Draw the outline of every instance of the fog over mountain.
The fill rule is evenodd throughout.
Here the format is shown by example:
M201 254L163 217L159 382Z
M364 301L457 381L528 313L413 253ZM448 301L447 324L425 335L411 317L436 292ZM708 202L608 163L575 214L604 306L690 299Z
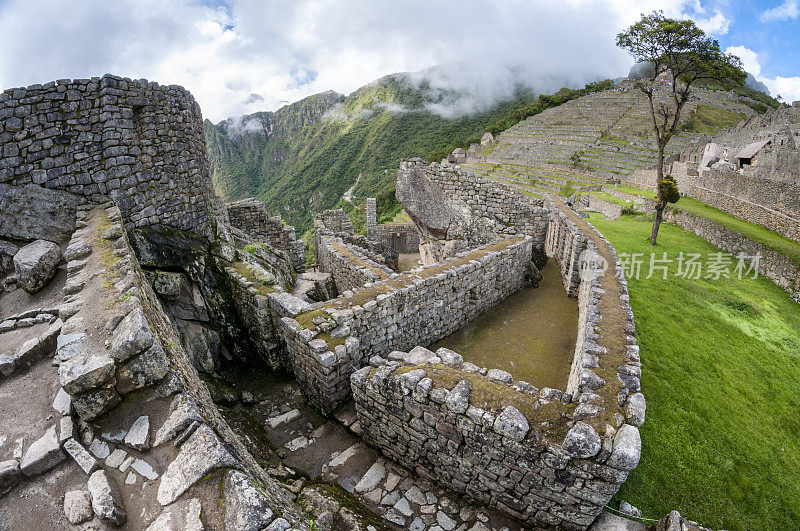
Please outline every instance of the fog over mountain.
M186 86L198 100L206 117L215 122L231 116L276 109L287 103L328 89L347 94L370 81L395 72L422 72L434 90L455 90L465 96L461 101L444 101L438 110L444 115L480 109L511 94L521 84L546 92L564 85L578 86L592 80L626 75L632 61L614 45L614 35L644 12L657 8L672 16L691 16L705 29L715 35L727 33L730 22L719 10L697 1L568 0L502 1L465 0L457 5L417 0L403 2L346 0L330 4L303 0L292 2L259 2L254 0L158 2L154 0L103 2L87 0L76 2L11 0L0 4L0 44L15 53L0 54L0 89L60 78L88 77L106 72Z

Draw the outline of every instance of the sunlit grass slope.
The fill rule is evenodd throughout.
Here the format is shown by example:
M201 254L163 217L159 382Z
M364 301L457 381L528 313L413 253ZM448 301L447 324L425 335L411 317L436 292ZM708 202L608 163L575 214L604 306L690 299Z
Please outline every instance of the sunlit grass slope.
M647 419L642 428L643 450L641 462L617 495L642 509L645 516L659 517L672 509L713 529L797 529L800 524L800 347L800 306L768 279L686 279L675 276L678 264L672 263L668 279L630 279L629 286L642 355L642 387L647 400ZM621 253L644 253L647 258L653 249L646 240L651 224L643 218L623 217L620 221L591 220ZM659 234L658 257L665 251L672 259L683 253L715 253L719 250L688 231L665 223Z

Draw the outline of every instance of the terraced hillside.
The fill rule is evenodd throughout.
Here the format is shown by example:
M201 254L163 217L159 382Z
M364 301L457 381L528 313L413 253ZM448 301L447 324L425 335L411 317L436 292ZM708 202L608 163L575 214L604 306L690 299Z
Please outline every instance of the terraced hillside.
M622 84L616 89L590 94L547 110L517 124L500 134L495 143L478 151L465 166L496 179L514 183L522 173L523 180L532 178L535 182L525 184L520 189L535 194L552 189L551 185L571 179L590 185L594 182L617 179L638 169L649 168L655 163L656 153L650 122L649 105L646 97L636 89L627 89ZM676 154L714 131L727 128L755 112L736 96L729 93L697 89L684 110L683 130L667 146L667 154ZM667 91L661 91L657 102L667 102Z

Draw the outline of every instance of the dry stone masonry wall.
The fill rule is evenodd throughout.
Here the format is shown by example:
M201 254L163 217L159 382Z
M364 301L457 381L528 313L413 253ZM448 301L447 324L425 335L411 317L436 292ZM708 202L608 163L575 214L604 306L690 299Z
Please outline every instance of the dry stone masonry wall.
M365 285L387 279L395 272L385 265L385 256L374 251L384 251L383 246L362 237L354 236L352 226L342 210L324 211L315 218L315 241L316 263L319 270L331 274L339 292L355 289Z
M573 297L577 296L581 282L580 271L580 259L587 246L586 238L573 222L568 219L564 213L554 207L550 214L550 222L548 226L547 237L545 243L545 252L547 256L557 260L562 280L567 294Z
M638 428L644 421L644 398L640 392L638 355L625 282L619 280L613 273L589 275L579 286L579 336L568 390L539 389L500 370L476 367L451 350L442 348L435 353L418 346L407 353L398 351L371 358L370 365L355 372L350 379L364 438L405 466L532 525L543 524L582 530L591 524L638 463L641 443ZM605 301L626 317L605 332L626 338L624 358L619 358L616 345L598 343L597 325L602 321L603 298L621 292L619 300ZM599 248L564 214L553 213L551 224L566 224L566 229L552 229L552 233L576 232L586 249L599 254ZM610 246L596 233L614 267L620 267Z
M374 241L382 243L385 247L399 253L418 253L420 240L418 231L413 223L397 223L377 224L377 207L375 198L367 198L366 207L366 235L368 240Z
M350 397L350 374L368 363L370 356L386 354L394 349L407 349L421 343L429 344L460 328L522 287L530 270L533 238L517 236L464 254L436 265L415 270L375 284L366 284L362 289L314 307L312 311L299 315L296 319L284 318L282 322L295 374L309 403L326 413L331 412Z
M255 240L267 243L274 249L279 249L287 253L295 270L302 272L305 268L305 255L303 241L297 240L294 226L283 226L280 216L268 217L264 203L252 198L248 198L227 204L227 211L231 225L247 234Z
M527 234L532 236L537 246L542 244L547 227L547 212L531 198L525 196L516 190L503 184L491 181L453 165L440 165L432 162L426 169L426 173L432 182L437 185L449 196L466 203L477 217L495 220L505 227L508 234ZM425 165L418 158L405 162L400 171L413 165Z
M199 107L188 91L178 86L161 86L156 83L106 75L100 78L65 80L7 90L0 94L0 182L16 185L33 185L65 191L97 203L113 200L119 206L126 224L132 228L163 224L205 235L209 232L212 191Z
M733 174L716 170L708 170L696 179L690 195L697 200L752 223L764 226L795 241L800 241L800 192L795 184Z

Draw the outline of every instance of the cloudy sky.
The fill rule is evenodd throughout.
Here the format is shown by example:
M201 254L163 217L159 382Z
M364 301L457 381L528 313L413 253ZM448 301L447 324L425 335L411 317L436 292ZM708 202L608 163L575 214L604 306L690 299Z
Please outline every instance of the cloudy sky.
M575 85L596 79L625 75L632 63L629 57L614 47L614 35L636 20L642 12L660 8L669 16L690 17L743 60L746 68L786 101L800 99L800 0L639 0L335 0L72 0L0 0L0 90L62 78L92 77L108 73L186 86L199 101L205 116L215 121L249 112L274 109L311 94L331 89L345 94L383 75L400 71L416 71L435 65L446 65L436 84L471 90L481 102L508 95L513 81L520 78L545 91L567 83Z

